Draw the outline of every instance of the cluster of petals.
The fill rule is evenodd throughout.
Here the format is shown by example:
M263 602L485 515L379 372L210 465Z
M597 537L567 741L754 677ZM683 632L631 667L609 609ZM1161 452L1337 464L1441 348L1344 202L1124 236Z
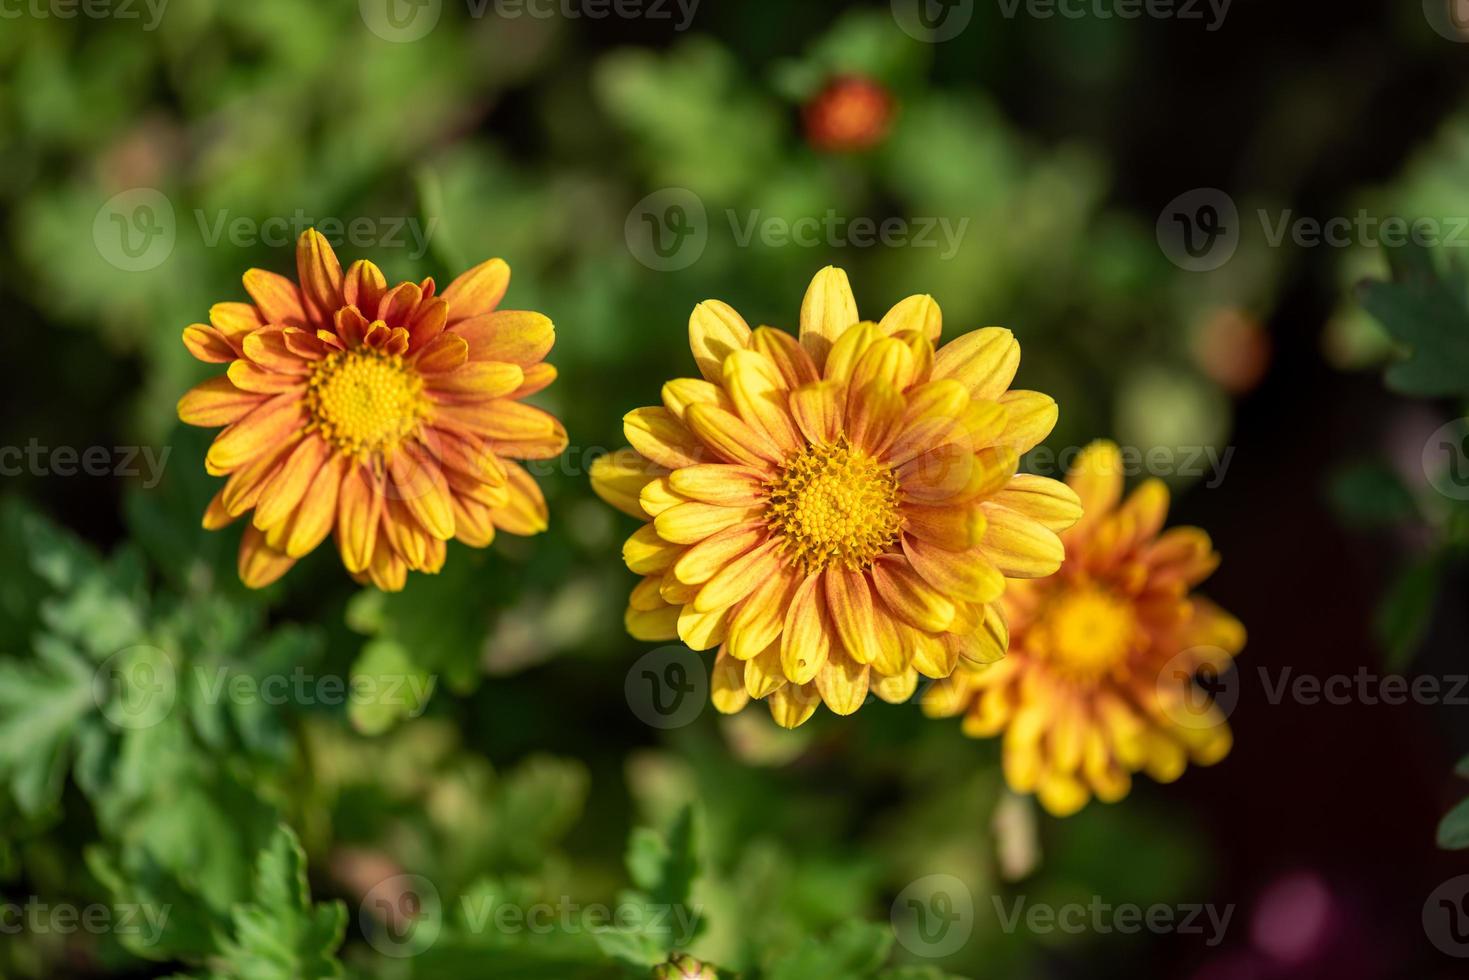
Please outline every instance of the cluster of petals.
M910 296L876 322L862 321L846 273L829 267L816 275L801 306L799 336L765 326L754 329L729 305L711 300L694 309L688 334L699 375L665 384L660 405L629 412L623 426L630 448L602 457L593 468L593 487L603 499L645 523L624 545L624 562L643 579L632 592L625 620L631 635L647 641L679 640L696 650L718 649L712 672L712 701L721 712L739 711L752 699L766 699L776 721L789 728L807 721L821 702L839 714L853 714L871 693L894 703L909 699L921 677L948 678L960 663L986 664L1004 657L1010 635L1000 601L1013 581L1051 575L1065 558L1059 533L1081 518L1078 496L1060 481L1018 473L1019 458L1049 434L1058 418L1055 400L1039 392L1010 389L1020 363L1020 347L1008 329L981 328L939 347L942 313L931 296Z
M476 548L489 545L497 530L528 536L546 529L546 502L519 460L554 458L566 448L565 430L553 416L520 400L550 385L557 371L544 361L556 338L551 321L538 313L497 310L508 287L511 270L498 258L475 267L440 292L432 279L389 287L381 270L362 260L344 270L324 237L312 229L300 238L297 251L298 281L254 268L243 277L250 301L215 304L208 323L186 328L182 340L193 357L228 370L185 393L177 409L184 423L222 429L206 455L207 472L228 478L206 510L203 525L216 530L250 514L239 553L239 575L250 587L268 586L331 535L348 572L384 590L401 590L410 570L433 573L442 567L451 538Z
M1222 705L1197 685L1202 676L1212 682L1225 673L1244 645L1246 632L1238 620L1193 591L1220 563L1207 532L1195 527L1165 528L1170 496L1163 482L1151 478L1123 498L1123 460L1116 445L1098 441L1082 452L1067 479L1085 507L1085 517L1062 535L1068 556L1060 572L1051 578L1018 584L1001 600L1013 639L1005 660L976 669L961 669L925 693L924 710L934 717L962 716L963 731L975 737L1002 736L1004 773L1012 790L1035 794L1048 811L1061 817L1078 811L1093 798L1112 803L1128 794L1133 773L1144 772L1162 783L1179 779L1189 762L1208 766L1226 757L1233 743Z

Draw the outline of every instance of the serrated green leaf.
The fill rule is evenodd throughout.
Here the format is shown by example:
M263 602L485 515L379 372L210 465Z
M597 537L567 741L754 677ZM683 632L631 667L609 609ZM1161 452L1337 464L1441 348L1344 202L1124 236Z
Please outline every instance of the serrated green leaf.
M348 913L342 902L312 904L306 873L306 855L293 831L283 824L257 861L252 902L236 906L231 915L233 935L223 943L221 951L222 964L214 969L233 980L321 980L343 976L343 969L335 954L344 939Z
M1365 283L1361 289L1362 304L1408 352L1406 359L1388 368L1386 379L1389 386L1404 393L1426 397L1452 396L1469 392L1469 291L1462 268L1454 264L1444 273L1435 268L1433 252L1413 243L1387 250L1392 272L1392 281Z

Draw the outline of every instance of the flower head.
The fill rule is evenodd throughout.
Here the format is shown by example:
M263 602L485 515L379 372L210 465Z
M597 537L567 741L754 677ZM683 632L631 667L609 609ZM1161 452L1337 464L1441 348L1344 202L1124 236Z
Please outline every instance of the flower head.
M793 728L809 718L820 700L842 715L857 711L870 691L895 703L911 697L919 676L947 677L962 659L982 664L1004 656L1009 634L997 604L1010 579L1050 575L1064 557L1058 535L1082 513L1076 495L1058 481L1017 475L1018 458L1048 434L1058 418L1055 402L1043 393L1009 390L1021 353L1009 330L976 330L936 350L942 315L931 296L911 296L876 323L861 322L846 274L830 267L815 277L801 310L799 339L767 326L752 330L732 308L714 300L696 307L690 322L691 347L702 378L675 379L663 387L663 405L628 413L623 429L633 447L598 460L592 472L594 488L608 502L647 523L626 542L624 559L644 580L633 591L625 622L633 636L651 642L678 638L696 650L719 649L713 672L714 704L727 713L766 697L777 722Z
M702 963L687 955L678 955L666 962L655 967L653 971L653 980L718 980L718 975L713 967Z
M1061 817L1078 811L1093 796L1110 803L1128 794L1132 773L1144 771L1163 783L1178 779L1189 761L1206 766L1226 756L1233 741L1222 711L1194 688L1196 673L1223 671L1244 645L1245 630L1237 620L1190 590L1215 570L1219 560L1205 531L1187 526L1163 531L1170 495L1160 480L1149 480L1122 500L1122 460L1116 445L1099 441L1081 453L1067 480L1085 505L1086 516L1062 536L1068 555L1060 573L1046 580L1021 583L1001 600L1013 636L1009 655L999 663L955 672L926 695L923 708L932 716L963 715L964 732L977 738L1002 734L1006 780L1016 792L1035 793L1048 811Z
M822 151L836 153L865 151L879 145L888 135L895 113L894 98L884 86L867 78L856 76L843 76L832 80L804 106L804 119L808 139L814 148Z
M229 478L206 510L204 526L216 530L253 511L240 548L239 574L248 587L268 586L333 533L345 566L355 577L389 591L403 588L409 569L433 573L441 569L451 537L477 548L489 545L497 528L513 534L534 534L546 527L545 501L528 473L510 459L540 459L558 456L567 443L562 425L550 415L518 401L552 383L557 371L543 360L555 341L553 325L540 313L495 311L508 286L510 269L498 258L476 266L439 294L432 279L389 287L379 268L360 260L344 272L327 240L314 230L301 235L297 253L299 283L257 268L246 273L243 284L254 303L220 303L211 308L211 323L188 326L182 337L190 353L203 362L228 365L227 373L202 383L179 400L179 417L188 424L223 428L206 457L208 472Z

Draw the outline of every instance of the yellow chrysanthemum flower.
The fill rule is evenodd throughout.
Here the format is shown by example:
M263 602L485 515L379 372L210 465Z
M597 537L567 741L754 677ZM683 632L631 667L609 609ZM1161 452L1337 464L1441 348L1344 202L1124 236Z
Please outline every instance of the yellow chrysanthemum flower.
M648 523L627 541L623 558L645 580L633 591L625 623L634 637L651 642L678 638L697 651L719 647L712 677L713 702L721 712L739 711L750 698L767 699L777 723L793 728L810 718L819 700L841 715L857 711L870 691L894 703L909 698L920 675L946 678L961 660L984 664L1004 656L1009 634L996 604L1010 579L1046 576L1057 570L1065 554L1058 534L1082 513L1077 496L1061 482L1016 474L1019 456L1047 436L1057 420L1057 404L1043 393L1008 390L1021 357L1011 332L997 327L972 332L935 351L942 315L931 296L914 296L898 304L879 323L861 322L846 274L830 267L816 276L801 307L800 340L768 326L753 330L730 306L712 300L696 307L690 322L691 347L702 379L676 379L663 387L663 406L636 410L625 417L624 431L633 448L599 459L591 475L600 497Z
M1220 561L1206 532L1189 526L1163 530L1169 504L1168 489L1156 479L1143 483L1123 502L1123 461L1116 445L1098 441L1082 452L1067 479L1085 506L1085 517L1062 536L1068 555L1060 574L1008 590L1002 604L1013 635L1009 656L995 664L959 671L924 694L924 711L937 718L963 714L963 731L977 738L1004 734L1003 759L1006 780L1015 792L1035 793L1048 811L1062 817L1080 810L1093 797L1112 803L1128 794L1132 774L1143 770L1162 783L1179 779L1187 764L1210 765L1227 756L1233 741L1221 709L1193 687L1199 670L1223 671L1245 644L1245 629L1236 619L1189 590L1211 574Z
M178 414L185 423L206 427L225 426L207 453L206 470L229 479L207 508L203 526L215 530L254 510L239 551L239 575L250 588L268 586L333 532L345 567L359 580L389 591L403 588L409 569L432 573L442 568L449 538L480 548L489 545L497 529L526 536L546 529L545 499L525 469L507 459L551 459L565 450L566 434L555 417L518 401L553 382L556 370L542 361L555 343L552 322L536 312L495 311L509 284L510 270L502 260L487 261L456 279L440 296L432 279L391 287L375 264L359 260L344 273L329 243L313 229L298 240L299 282L254 268L243 279L253 303L220 303L211 308L211 325L193 324L182 335L189 352L203 362L229 365L227 374L202 383L180 399Z

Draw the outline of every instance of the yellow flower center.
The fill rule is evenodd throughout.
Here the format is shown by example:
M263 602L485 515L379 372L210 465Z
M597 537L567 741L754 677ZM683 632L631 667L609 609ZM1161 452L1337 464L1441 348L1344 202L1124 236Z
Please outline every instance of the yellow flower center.
M389 355L373 349L360 348L330 355L321 362L308 384L307 404L322 437L347 454L359 457L389 451L417 429L419 421L427 414L428 404L423 394L424 380L397 355Z
M1093 585L1083 585L1062 593L1051 602L1034 630L1038 642L1031 644L1060 670L1078 681L1095 682L1125 663L1133 647L1137 631L1135 615L1131 603Z
M784 540L786 556L803 565L808 573L819 571L838 560L851 569L867 568L897 540L901 524L896 476L891 469L848 444L842 436L834 444L810 447L786 462L782 475L768 484L768 524Z

